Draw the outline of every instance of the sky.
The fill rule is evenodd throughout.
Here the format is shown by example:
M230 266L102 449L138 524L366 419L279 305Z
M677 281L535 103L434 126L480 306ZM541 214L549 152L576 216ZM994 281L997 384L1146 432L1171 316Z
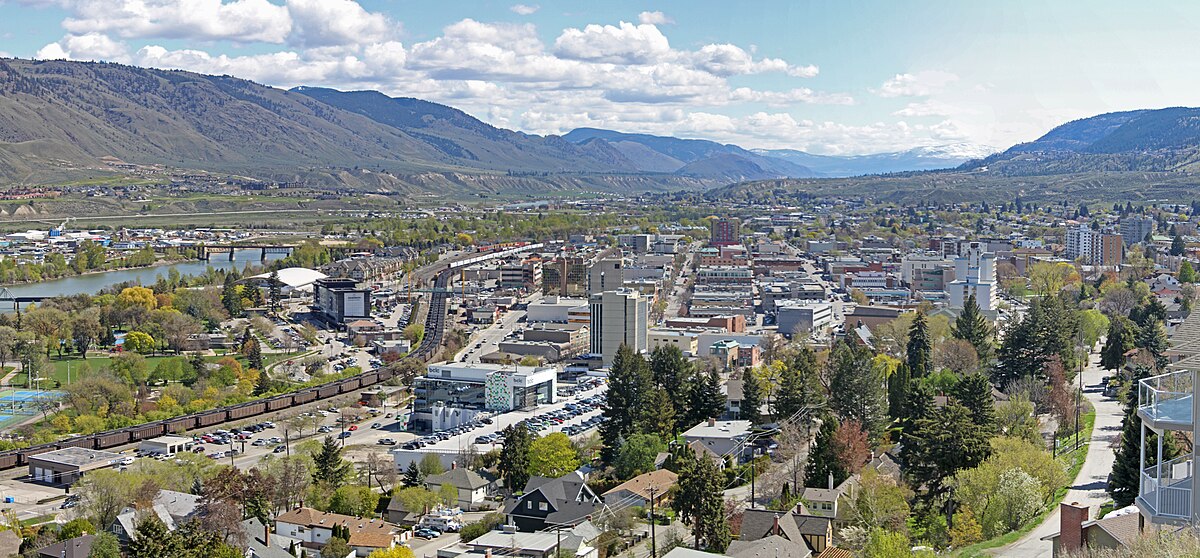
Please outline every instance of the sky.
M561 134L583 126L735 143L747 148L796 149L819 154L865 154L929 147L976 156L1035 139L1057 124L1103 112L1199 104L1200 86L1200 2L888 1L687 1L515 2L452 0L0 0L0 57L97 60L235 76L278 87L321 86L345 90L374 89L392 96L415 97L451 105L494 125L537 134Z

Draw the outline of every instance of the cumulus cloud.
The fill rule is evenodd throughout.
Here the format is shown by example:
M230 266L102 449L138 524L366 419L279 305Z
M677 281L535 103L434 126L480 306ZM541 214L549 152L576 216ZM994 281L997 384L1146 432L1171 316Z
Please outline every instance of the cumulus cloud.
M621 21L617 26L590 24L583 29L573 28L565 29L555 41L555 53L562 58L616 64L643 64L663 59L671 53L669 42L656 26L649 24L634 24Z
M226 2L219 0L66 0L62 3L70 15L61 24L71 34L110 33L125 38L143 37L184 38L207 40L223 39L250 42L282 43L287 36L292 25L288 7L275 5L266 0L237 0Z
M536 5L517 4L510 7L510 11L511 11L519 15L525 16L532 15L540 9L540 6Z
M949 84L958 80L958 76L952 73L933 70L935 71L922 71L914 74L910 73L898 74L883 83L876 93L881 96L886 97L915 96L926 96L936 93Z
M661 11L644 11L639 14L638 19L640 24L660 25L675 23L672 19L668 17Z
M80 35L69 35L58 41L47 45L38 50L34 57L47 60L62 59L86 61L103 61L127 63L130 59L126 45L100 33L88 33Z

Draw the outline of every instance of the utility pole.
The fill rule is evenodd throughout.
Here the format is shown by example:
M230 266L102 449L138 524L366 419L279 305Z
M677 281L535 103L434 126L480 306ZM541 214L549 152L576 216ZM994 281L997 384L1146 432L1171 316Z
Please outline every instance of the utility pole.
M650 558L656 558L656 520L654 508L655 506L655 488L652 484L648 489L650 496L650 516L651 538L651 553Z

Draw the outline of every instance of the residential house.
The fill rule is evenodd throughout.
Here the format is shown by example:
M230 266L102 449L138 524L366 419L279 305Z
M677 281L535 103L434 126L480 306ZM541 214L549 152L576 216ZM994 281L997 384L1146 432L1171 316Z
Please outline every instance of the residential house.
M1060 505L1060 532L1041 538L1052 543L1052 556L1056 558L1077 553L1085 548L1090 551L1115 550L1128 545L1141 536L1141 518L1135 505L1109 513L1105 517L1089 521L1089 507L1065 502Z
M667 499L669 489L676 484L678 477L677 473L664 469L659 469L639 475L609 490L602 495L605 505L614 508L633 506L648 507L653 499L655 506L662 506Z
M529 479L521 496L510 498L506 503L504 511L509 518L509 524L515 525L518 530L526 532L540 531L550 527L577 524L605 509L602 499L588 487L584 478L577 470L556 479L535 476Z
M833 534L833 525L829 518L793 512L757 509L751 509L744 512L739 537L740 541L751 542L775 536L783 538L794 543L802 543L808 552L798 556L807 556L811 554L818 554L831 545Z
M374 550L389 548L400 542L400 527L379 519L368 519L321 511L302 506L275 517L275 532L282 536L297 539L304 548L321 549L332 537L332 529L336 524L349 528L350 538L347 543L356 550L358 556L367 556Z
M744 458L751 457L751 448L746 444L751 432L751 421L739 420L733 420L721 421L712 418L693 427L684 433L685 441L690 445L697 443L706 449L719 456L731 456L736 463L740 463Z
M152 503L151 511L167 526L168 530L174 530L195 513L200 497L192 494L167 490L160 490ZM123 509L109 530L123 543L131 541L135 532L137 523L136 510L130 507Z
M476 472L462 467L455 467L450 470L438 475L427 477L425 481L427 489L436 492L445 484L455 487L458 493L457 506L465 510L475 511L482 508L487 498L495 494L498 486L497 479L485 471Z

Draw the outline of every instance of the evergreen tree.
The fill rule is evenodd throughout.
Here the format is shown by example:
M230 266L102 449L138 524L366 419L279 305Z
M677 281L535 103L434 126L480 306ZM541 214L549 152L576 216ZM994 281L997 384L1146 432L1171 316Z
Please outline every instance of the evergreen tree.
M927 375L930 371L932 356L932 348L928 330L928 325L924 314L918 311L909 329L909 337L906 349L906 360L911 376L917 378L921 378Z
M1195 283L1197 279L1196 272L1190 261L1184 260L1180 267L1177 278L1181 283L1188 284Z
M820 376L815 353L806 346L799 349L782 370L779 387L773 406L776 421L784 421L807 406L818 406L825 403L824 389L820 382Z
M739 418L743 420L747 420L754 424L759 424L761 420L760 412L763 401L762 387L756 375L750 370L746 370L742 375L742 398L739 408Z
M341 449L337 442L330 436L326 436L320 450L313 458L313 466L312 477L314 482L325 485L331 491L342 486L349 478L353 470L353 464L343 459L341 453Z
M706 371L698 373L691 390L689 407L692 414L690 421L693 425L707 420L711 418L719 418L725 411L725 397L721 391L721 382L718 371L714 368L710 368Z
M608 390L602 414L605 420L600 424L600 432L603 443L602 454L604 461L611 463L623 443L634 431L635 421L642 407L648 400L653 382L652 373L645 359L623 343L615 356L608 378Z
M404 485L408 487L418 487L423 486L425 477L423 473L420 470L415 459L414 458L406 469L403 479Z
M967 341L975 348L981 364L990 361L993 348L993 330L987 319L982 313L974 294L970 294L964 302L963 308L957 317L951 329L951 335L955 338Z
M955 385L953 394L958 403L967 408L974 423L984 431L990 434L996 432L997 426L992 393L992 385L986 377L978 372L964 377Z
M1181 236L1175 235L1172 241L1169 254L1173 256L1182 256L1186 251L1186 245Z
M1106 369L1116 371L1125 365L1125 353L1134 348L1135 335L1133 323L1126 317L1117 315L1111 317L1105 343L1101 351L1101 366Z
M835 346L829 359L827 376L830 382L830 407L842 420L857 419L873 439L878 439L885 427L887 406L886 397L885 380L878 366L873 362L870 350L855 343L848 337Z
M697 458L694 452L686 446L681 446L680 455L675 458L678 469L677 493L672 502L672 506L681 520L691 525L696 548L722 554L730 542L730 531L725 512L723 488L724 476L710 458Z
M1115 452L1115 458L1107 489L1115 504L1120 507L1132 505L1139 491L1142 454L1141 418L1137 416L1138 395L1136 387L1139 381L1156 374L1148 365L1140 364L1135 366L1130 384L1131 388L1126 390L1124 396L1124 414L1120 444ZM1152 429L1146 429L1145 443L1147 450L1145 454L1145 467L1157 465L1157 450L1158 436ZM1172 436L1168 435L1163 440L1163 460L1175 458L1179 453Z
M272 311L277 311L278 309L281 298L281 284L279 280L279 275L277 270L272 270L272 271L269 277L268 296Z
M827 488L831 474L834 488L839 485L850 476L838 459L833 440L838 427L838 421L831 415L824 416L805 465L805 486L812 488Z
M242 311L242 298L234 274L226 274L223 286L221 298L222 304L231 317L237 317L241 315Z
M530 458L529 454L533 441L533 434L524 425L510 425L502 431L503 443L497 469L504 481L505 487L511 492L523 490L530 476Z

